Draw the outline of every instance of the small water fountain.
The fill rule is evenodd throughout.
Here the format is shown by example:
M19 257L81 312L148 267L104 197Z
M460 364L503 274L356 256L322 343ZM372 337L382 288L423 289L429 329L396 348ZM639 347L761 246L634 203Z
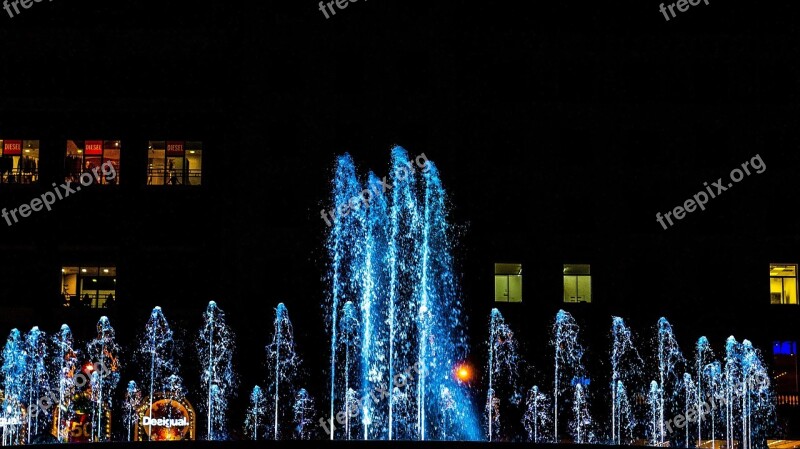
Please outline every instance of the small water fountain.
M142 393L135 381L129 381L126 391L124 406L123 420L126 428L126 441L130 442L133 441L133 428L138 418L138 411L142 404Z
M570 427L574 442L579 444L594 443L594 437L592 427L592 419L588 409L587 394L581 382L576 382L574 386L574 393L572 407L573 415L573 419Z
M615 437L614 443L618 445L627 444L633 440L633 433L636 427L636 422L630 402L628 398L628 393L625 385L623 381L617 381L616 393L614 399L614 415L613 419L615 428L613 433Z
M48 407L35 408L40 404L40 398L48 397L50 381L47 365L48 343L46 334L35 326L27 334L25 338L26 365L24 379L24 385L26 401L30 411L27 415L27 433L26 443L30 444L34 436L38 435L41 430L47 429L51 418L52 408Z
M665 398L665 392L669 388L670 394L674 395L678 388L680 381L678 377L680 366L684 360L679 346L676 340L670 323L663 317L658 320L657 329L657 352L659 381L658 385L659 397L659 432L660 437L659 444L663 444L666 436L665 427L665 411L675 412L671 407L672 401L667 402Z
M3 386L2 418L4 422L2 440L4 446L21 444L21 433L25 395L25 376L27 365L27 353L24 340L17 328L11 330L3 350L3 362L2 366Z
M175 390L179 385L177 374L178 368L178 363L174 352L175 348L174 335L160 307L155 307L152 311L141 339L139 350L144 362L143 372L144 382L141 384L147 388L148 398L148 419L152 421L153 404L155 400L155 394L161 392L170 392L174 395L180 392ZM148 425L148 434L151 429L152 425Z
M548 432L551 428L552 412L552 405L549 400L548 396L541 392L538 386L534 386L528 392L525 403L526 405L525 412L523 416L523 424L527 433L528 441L536 443L549 441Z
M250 397L250 405L246 413L245 426L246 435L250 440L257 441L264 430L264 425L266 413L268 408L266 398L261 387L257 385L253 388Z
M614 316L612 320L612 326L611 330L612 342L610 354L611 378L610 388L611 392L611 428L611 441L621 445L621 433L624 424L616 420L626 416L630 416L630 408L627 404L627 396L626 385L634 380L634 376L638 374L643 363L633 343L631 329L625 325L623 318ZM630 426L635 424L629 418L625 424ZM622 407L627 407L627 410L618 410ZM619 397L624 396L624 401Z
M303 440L310 440L312 436L313 430L311 426L314 421L315 411L313 398L309 394L306 389L302 388L296 393L293 409L294 413L295 435L296 439Z
M488 367L487 416L488 438L490 442L497 438L500 432L500 423L499 419L501 400L498 392L504 390L513 402L517 395L517 383L519 375L517 370L520 363L518 344L511 329L506 323L500 311L496 308L491 310L490 327L490 334L488 344Z
M695 384L690 374L688 373L684 373L683 378L683 385L684 407L683 416L687 417L687 421L685 427L685 438L684 447L688 448L691 447L690 442L690 436L691 422L694 420L688 419L690 416L690 410L694 415L694 411L693 407L697 404L697 392ZM697 416L701 416L701 414L697 412Z
M75 382L73 381L78 365L77 353L75 349L72 332L68 325L63 324L60 330L54 337L54 344L56 349L57 361L57 375L58 403L55 409L56 435L59 442L63 443L68 441L68 424L72 418L72 412L68 402L76 390Z
M92 409L93 419L91 429L92 433L91 437L95 441L105 441L107 434L106 429L111 427L108 421L111 414L113 394L120 380L119 368L121 347L115 342L115 332L107 317L102 316L97 324L97 337L87 344L87 356L95 368L93 369L92 396L94 403Z
M200 331L197 343L197 349L201 366L201 387L206 398L205 402L207 414L206 428L208 440L218 440L226 438L226 416L228 405L228 399L235 391L237 383L232 361L234 344L234 335L225 320L225 314L214 301L210 301L203 315L203 325Z
M294 334L288 311L282 302L276 308L276 313L274 321L274 330L271 342L266 348L267 356L267 369L270 392L269 396L275 399L271 405L272 409L273 429L272 435L274 440L278 440L280 436L280 417L286 415L281 413L280 404L291 404L294 393L294 381L300 360L295 350Z
M701 336L698 340L695 346L695 361L697 397L697 410L702 411L704 399L704 372L707 365L714 355L709 342L705 336ZM699 448L702 444L703 426L703 417L704 413L699 413L698 417L697 432L697 445Z
M647 395L648 411L648 439L649 445L654 446L660 445L664 438L663 429L661 418L663 411L662 399L663 395L657 381L653 380L650 384L650 388Z
M579 327L570 313L559 309L553 327L551 344L554 349L553 429L553 438L555 442L559 441L558 425L559 407L559 396L566 392L567 386L571 386L574 379L584 379L585 375L583 363L584 350L579 341Z

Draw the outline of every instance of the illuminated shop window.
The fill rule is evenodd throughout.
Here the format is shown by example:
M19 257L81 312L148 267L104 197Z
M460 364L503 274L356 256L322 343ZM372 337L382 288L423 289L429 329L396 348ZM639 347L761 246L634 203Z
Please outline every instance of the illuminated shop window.
M522 302L522 264L495 263L495 302Z
M771 304L798 304L797 295L797 264L770 264L770 300Z
M38 172L39 160L39 140L0 140L0 183L15 184L29 184L38 182L39 170Z
M591 303L592 299L590 265L586 264L565 264L563 269L564 287L564 302L571 303Z
M148 147L147 185L183 185L200 186L202 179L202 143L195 141L150 141Z
M94 174L95 168L100 177L95 176L96 182L103 184L114 185L119 183L121 143L119 140L68 140L65 161L65 180L77 183L81 174L86 172ZM102 164L108 164L104 169Z
M779 394L784 393L796 393L799 391L798 386L798 378L797 341L775 341L773 344L773 362L775 385L775 392Z
M112 308L116 303L116 268L108 266L70 266L62 268L62 289L63 303L64 307L81 308Z

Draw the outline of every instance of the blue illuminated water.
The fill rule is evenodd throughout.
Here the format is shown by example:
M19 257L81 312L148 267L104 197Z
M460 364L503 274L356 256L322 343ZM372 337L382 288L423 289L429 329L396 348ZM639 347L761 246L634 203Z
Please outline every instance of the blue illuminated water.
M237 383L232 361L235 336L226 322L224 313L215 302L210 301L203 315L203 322L197 343L198 354L201 367L201 387L205 396L206 422L206 434L208 440L226 440L226 419L229 397L234 394Z
M267 411L267 401L260 386L254 386L250 395L250 404L246 414L245 425L246 437L251 440L255 441L259 440L260 436L265 432L265 418Z
M276 307L273 325L273 333L271 341L266 347L267 359L268 396L271 400L268 404L271 413L272 425L271 437L276 440L282 438L280 433L282 418L289 421L295 390L294 382L300 361L295 349L294 332L285 304L281 303Z
M102 316L97 324L97 337L87 344L87 355L90 361L95 367L92 372L92 398L93 402L92 411L93 419L91 428L92 432L91 437L93 441L106 441L107 436L104 430L107 424L107 418L110 414L113 406L112 402L116 388L120 379L119 368L121 347L116 341L115 332L107 317Z
M360 404L357 418L361 425L358 430L347 424L330 432L330 438L437 440L446 439L476 440L480 438L480 428L469 391L453 377L454 367L467 356L467 344L451 255L453 240L452 230L447 220L446 197L436 167L430 162L419 164L401 147L392 150L386 192L375 174L360 178L348 154L337 159L333 182L332 207L343 205L333 218L327 244L330 260L328 279L330 287L327 304L331 339L329 423L336 425L336 413L349 408L348 392L352 390ZM354 384L351 369L343 369L351 362L347 347L340 344L340 325L344 304L349 301L353 304L359 325L360 356L355 369L360 380ZM385 391L378 401L362 399L377 391Z

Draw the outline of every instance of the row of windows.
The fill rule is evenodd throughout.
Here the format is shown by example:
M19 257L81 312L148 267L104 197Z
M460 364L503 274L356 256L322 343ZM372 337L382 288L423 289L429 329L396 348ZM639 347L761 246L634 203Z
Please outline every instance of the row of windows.
M147 150L148 160L146 178L146 185L202 185L202 143L194 141L149 141ZM118 140L67 140L66 145L66 154L64 162L64 181L77 182L81 174L107 164L113 167L116 176L105 177L100 180L101 184L113 185L120 183L122 142ZM0 139L0 184L32 184L39 181L40 147L40 140L16 140Z
M770 264L770 304L798 304L798 287L797 264L777 264ZM564 264L563 269L563 302L568 303L592 303L591 277L590 264ZM522 265L509 263L495 263L495 302L522 302Z

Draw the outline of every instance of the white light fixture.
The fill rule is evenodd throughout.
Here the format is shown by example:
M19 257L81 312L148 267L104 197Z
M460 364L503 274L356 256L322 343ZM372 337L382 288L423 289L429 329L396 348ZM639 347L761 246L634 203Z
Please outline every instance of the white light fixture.
M110 271L107 269L103 269L103 270L104 273L108 273Z

